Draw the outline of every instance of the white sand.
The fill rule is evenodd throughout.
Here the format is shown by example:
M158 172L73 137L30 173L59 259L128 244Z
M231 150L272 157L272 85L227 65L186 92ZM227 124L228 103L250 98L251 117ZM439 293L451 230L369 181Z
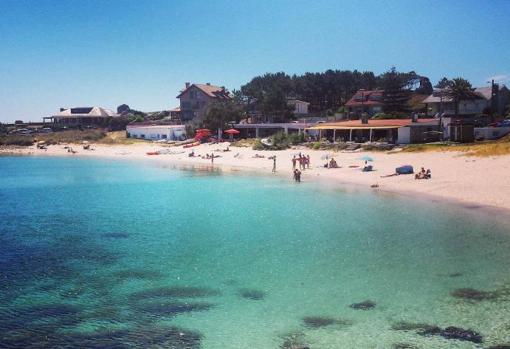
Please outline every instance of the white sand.
M467 157L454 152L402 153L387 154L380 152L364 152L348 153L310 150L304 147L282 151L255 151L250 148L230 147L230 152L213 152L222 157L214 159L214 165L226 171L243 170L256 170L271 175L273 161L266 158L272 155L277 155L277 174L287 176L292 181L292 157L300 152L311 155L311 168L303 171L302 181L319 180L333 180L338 183L363 185L368 188L374 184L379 184L377 189L393 192L403 192L409 195L422 194L415 197L432 195L441 198L455 200L467 205L482 205L510 209L510 156L503 156L483 158L479 157ZM0 149L0 153L14 153L26 155L70 156L104 157L135 160L143 160L166 164L185 165L189 164L211 166L211 160L187 157L192 149L196 154L204 155L218 149L225 149L229 143L215 144L207 144L187 149L180 147L169 147L148 143L139 143L132 145L91 145L92 151L83 150L81 146L72 145L73 149L78 150L77 154L69 154L62 144L49 146L47 150L39 150L35 147L11 149ZM432 180L415 180L413 175L406 175L384 178L379 176L394 173L396 167L410 163L417 172L422 166L432 171ZM366 155L373 157L374 172L362 172L360 168L349 168L350 165L362 166L364 162L358 159ZM323 167L326 155L333 156L341 168L329 169ZM146 152L167 149L178 154L169 154L148 156ZM251 158L256 153L264 155L264 159Z

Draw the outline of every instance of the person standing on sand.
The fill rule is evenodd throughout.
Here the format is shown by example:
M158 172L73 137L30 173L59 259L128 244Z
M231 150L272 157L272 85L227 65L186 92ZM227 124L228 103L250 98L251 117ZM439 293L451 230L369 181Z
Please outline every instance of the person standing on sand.
M294 170L296 167L296 156L294 155L292 159L292 166Z
M273 158L273 164L272 173L275 173L276 171L276 155L274 155Z
M307 155L306 158L307 158L306 165L307 163L307 168L310 169L310 155Z
M300 182L301 180L301 171L299 169L295 169L294 172L294 178L295 182Z
M215 163L214 162L214 153L211 153L211 164Z

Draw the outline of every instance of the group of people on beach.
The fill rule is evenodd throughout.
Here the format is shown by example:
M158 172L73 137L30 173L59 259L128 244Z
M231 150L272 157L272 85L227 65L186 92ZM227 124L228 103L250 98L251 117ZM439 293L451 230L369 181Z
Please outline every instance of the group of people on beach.
M431 177L431 170L429 169L425 170L424 166L423 168L422 166L420 172L419 172L415 174L415 179L430 179Z
M296 165L299 165L299 169L301 170L310 169L310 156L299 153L298 156L294 155L291 161L292 161L292 164L293 170L296 170Z
M323 166L326 168L339 168L338 164L334 158L331 158L329 162L328 162Z

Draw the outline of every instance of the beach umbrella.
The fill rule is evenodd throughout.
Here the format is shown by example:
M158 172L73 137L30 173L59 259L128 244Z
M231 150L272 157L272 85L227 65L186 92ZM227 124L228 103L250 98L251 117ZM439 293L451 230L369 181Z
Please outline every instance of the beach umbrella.
M360 158L360 160L369 162L373 162L374 161L373 158L372 158L368 156L364 156Z
M197 128L196 133L211 133L211 130L203 128L204 129L198 129Z
M232 140L234 135L240 134L240 131L239 131L235 129L231 128L232 129L229 129L225 131L224 132L224 133L229 134L231 140Z

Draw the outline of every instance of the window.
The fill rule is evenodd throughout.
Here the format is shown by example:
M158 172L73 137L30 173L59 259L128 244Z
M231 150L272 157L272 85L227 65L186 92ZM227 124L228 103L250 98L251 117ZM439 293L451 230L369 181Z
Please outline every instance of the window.
M140 138L145 138L145 136L146 135L142 134L141 133Z
M160 136L162 137L160 138L167 139L167 135L164 134Z

